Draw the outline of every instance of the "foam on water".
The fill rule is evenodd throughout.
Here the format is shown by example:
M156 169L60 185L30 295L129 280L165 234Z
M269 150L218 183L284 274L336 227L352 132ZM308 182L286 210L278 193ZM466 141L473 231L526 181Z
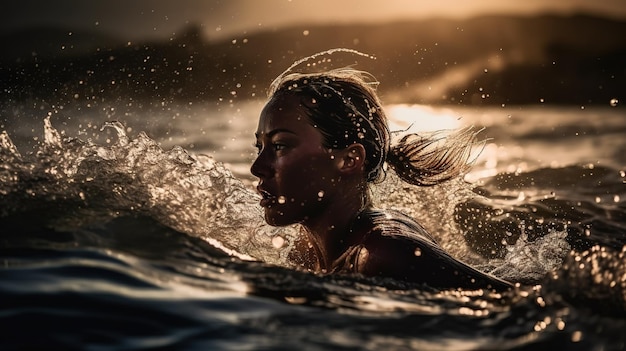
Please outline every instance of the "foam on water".
M3 166L1 172L4 212L27 211L44 203L66 203L69 211L60 213L54 224L60 227L80 227L93 222L104 221L129 214L147 215L172 228L190 235L203 237L242 256L250 256L272 263L286 263L282 253L272 246L271 239L279 234L284 238L290 238L289 229L276 229L265 225L258 205L258 195L241 183L220 163L208 156L190 154L179 146L164 152L156 142L143 133L132 139L127 136L122 125L118 123L109 123L104 126L116 130L117 139L104 146L69 138L62 138L47 117L44 122L44 141L35 153L22 158L6 133L2 134Z

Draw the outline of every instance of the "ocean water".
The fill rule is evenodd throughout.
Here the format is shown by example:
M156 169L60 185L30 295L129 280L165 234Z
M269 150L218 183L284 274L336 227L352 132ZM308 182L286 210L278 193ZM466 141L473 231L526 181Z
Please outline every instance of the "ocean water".
M510 292L439 290L424 285L354 276L323 276L297 270L287 257L298 227L275 228L265 225L248 169L253 157L252 136L263 101L230 101L202 104L176 103L149 104L112 102L98 105L57 106L36 101L2 108L0 146L0 344L1 350L49 349L70 350L516 350L620 350L626 347L626 111L622 106L574 106L436 107L398 104L388 106L392 129L424 132L472 125L483 129L484 147L478 150L474 167L464 178L426 189L402 184L391 174L373 190L379 206L397 208L417 218L455 257L517 284Z

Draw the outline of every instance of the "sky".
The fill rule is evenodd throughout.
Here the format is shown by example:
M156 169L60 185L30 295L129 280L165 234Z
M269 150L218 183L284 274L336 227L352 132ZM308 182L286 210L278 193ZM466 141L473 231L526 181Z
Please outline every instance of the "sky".
M299 23L378 22L397 19L420 19L432 17L462 18L486 14L510 14L527 15L539 13L563 13L585 12L626 19L626 0L385 0L203 0L13 0L0 2L0 33L32 26L64 26L70 29L97 29L127 39L158 37L165 38L170 37L186 25L193 23L202 25L209 38L218 39Z

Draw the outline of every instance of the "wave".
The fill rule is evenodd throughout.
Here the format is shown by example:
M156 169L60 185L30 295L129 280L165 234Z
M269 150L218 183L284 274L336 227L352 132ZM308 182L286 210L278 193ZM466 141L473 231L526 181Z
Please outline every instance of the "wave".
M297 265L289 260L289 251L298 233L298 227L273 228L264 223L258 195L236 177L222 164L208 156L192 154L180 147L165 151L143 132L131 139L120 122L107 122L102 131L114 131L107 145L97 145L92 142L61 136L46 117L44 121L44 139L35 152L22 156L6 132L0 135L2 166L0 170L0 206L4 223L10 223L17 231L36 225L60 232L92 231L96 228L106 228L105 233L124 232L130 237L138 237L143 228L136 219L120 226L124 218L147 218L159 225L210 244L223 254L245 261L250 260L292 269ZM570 260L599 245L605 255L613 251L617 263L626 238L624 223L623 186L623 174L608 168L581 166L571 166L554 169L539 169L524 173L502 173L473 185L458 180L436 187L416 187L405 184L392 176L373 190L379 205L400 210L413 216L424 225L451 254L497 276L527 285L538 284L571 271ZM602 269L617 277L626 269L615 263ZM577 273L580 277L597 276L590 266ZM624 283L616 279L612 286L621 284L621 290L614 293L623 301ZM607 194L612 194L614 202L604 203ZM147 244L151 238L141 236ZM569 288L571 279L563 284Z

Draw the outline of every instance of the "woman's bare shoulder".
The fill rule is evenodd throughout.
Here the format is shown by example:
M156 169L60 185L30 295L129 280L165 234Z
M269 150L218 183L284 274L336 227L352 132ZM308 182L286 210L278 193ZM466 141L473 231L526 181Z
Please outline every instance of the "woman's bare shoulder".
M378 219L362 243L359 266L360 273L369 276L382 276L396 278L401 280L426 283L433 287L468 288L508 288L509 284L485 273L481 272L454 258L442 249L435 241L431 239L427 232L413 220L406 222L406 218L394 219L392 214L391 219L388 215L385 220Z
M382 229L378 228L369 233L369 234L362 244L362 249L366 254L361 255L367 259L360 265L365 275L398 276L406 278L406 275L421 268L425 268L423 264L430 264L432 256L432 248L429 248L428 242L406 236L387 235ZM419 260L423 253L425 258Z

